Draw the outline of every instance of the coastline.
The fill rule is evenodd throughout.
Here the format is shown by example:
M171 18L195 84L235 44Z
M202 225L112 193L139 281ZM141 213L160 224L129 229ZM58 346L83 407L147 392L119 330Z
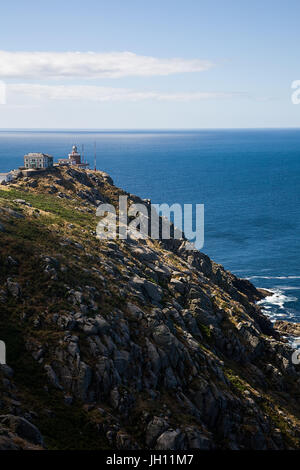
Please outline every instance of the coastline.
M298 368L291 362L292 350L256 303L270 292L258 289L248 280L239 278L198 250L189 250L185 240L119 239L104 240L96 238L98 200L117 205L120 194L128 194L130 204L144 201L114 185L112 179L104 172L63 167L39 175L21 176L13 182L0 187L0 211L2 246L0 253L3 268L0 274L0 336L8 351L8 368L0 368L1 378L8 374L12 389L5 379L3 398L9 418L0 422L0 429L17 439L12 425L34 408L35 414L31 419L37 430L35 435L39 448L126 449L186 450L273 449L300 448L296 431L299 427L297 393ZM50 427L45 424L45 407L54 418ZM18 448L25 449L31 445L24 434ZM16 344L24 345L21 354L12 355ZM20 417L9 404L17 399ZM285 396L277 395L284 386ZM293 434L286 432L287 423ZM260 433L262 422L266 432ZM10 445L10 439L0 445Z
M270 306L279 319L286 312L288 321L297 321L300 316L300 302L298 292L288 289L299 288L299 243L294 236L299 226L299 213L295 213L295 201L299 200L298 189L299 161L295 156L296 149L300 147L300 134L294 129L270 130L221 131L166 132L162 134L154 131L121 133L73 132L19 133L6 135L0 134L0 168L16 168L21 164L24 153L34 150L50 153L57 159L67 155L73 143L84 144L86 156L93 165L94 141L97 140L99 167L113 176L118 186L126 188L128 192L150 198L155 203L205 203L205 242L204 251L213 259L243 278L257 276L253 281L257 287L282 290L278 303ZM284 181L282 177L282 155L285 155ZM282 299L285 303L284 311L279 304ZM278 189L275 194L273 183ZM276 257L268 255L276 252Z

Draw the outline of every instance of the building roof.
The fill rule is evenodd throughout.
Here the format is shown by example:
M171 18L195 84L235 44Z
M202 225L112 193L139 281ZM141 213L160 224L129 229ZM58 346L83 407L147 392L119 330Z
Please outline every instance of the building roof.
M25 157L38 158L42 158L40 157L47 158L53 158L52 156L47 154L41 153L29 153L25 155Z

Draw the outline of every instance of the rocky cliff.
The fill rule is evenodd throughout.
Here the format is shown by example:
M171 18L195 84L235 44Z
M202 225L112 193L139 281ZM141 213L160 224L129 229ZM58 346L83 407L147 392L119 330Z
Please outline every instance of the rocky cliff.
M12 183L0 186L0 340L6 341L8 365L0 367L0 449L274 449L299 449L299 399L300 369L291 363L291 348L254 303L265 295L247 281L237 278L200 252L187 250L185 240L158 241L153 239L100 241L94 236L97 223L96 208L100 201L116 204L119 196L127 194L132 203L140 200L114 186L108 175L100 172L57 168L39 176L20 177Z

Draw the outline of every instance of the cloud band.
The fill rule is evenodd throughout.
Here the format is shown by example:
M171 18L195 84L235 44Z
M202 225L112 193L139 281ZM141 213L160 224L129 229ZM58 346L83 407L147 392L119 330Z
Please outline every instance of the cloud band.
M210 62L197 59L190 60L179 58L163 59L147 56L138 55L131 52L116 52L106 53L84 52L18 52L0 51L0 79L35 79L39 80L44 79L80 79L119 78L129 76L165 76L173 74L204 71L209 69L214 65Z
M140 91L123 88L103 87L99 86L81 85L50 85L28 84L10 84L7 88L10 95L16 94L26 96L35 99L40 99L66 101L75 101L79 100L84 101L102 102L111 101L141 101L145 100L166 101L189 101L210 99L229 98L235 95L231 93L207 92L181 92L165 93L153 91Z

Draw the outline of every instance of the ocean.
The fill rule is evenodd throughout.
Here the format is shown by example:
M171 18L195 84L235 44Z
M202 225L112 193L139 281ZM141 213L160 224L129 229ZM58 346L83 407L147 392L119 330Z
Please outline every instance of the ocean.
M202 251L240 277L248 278L257 286L272 290L273 295L263 302L264 311L273 319L284 319L300 323L300 243L299 239L300 217L300 130L294 129L260 130L102 131L0 131L0 173L22 165L24 153L41 152L52 154L55 159L65 157L70 151L73 144L84 145L86 157L93 167L94 141L97 145L97 168L109 173L113 177L115 184L143 198L149 198L155 203L205 204L205 242Z

